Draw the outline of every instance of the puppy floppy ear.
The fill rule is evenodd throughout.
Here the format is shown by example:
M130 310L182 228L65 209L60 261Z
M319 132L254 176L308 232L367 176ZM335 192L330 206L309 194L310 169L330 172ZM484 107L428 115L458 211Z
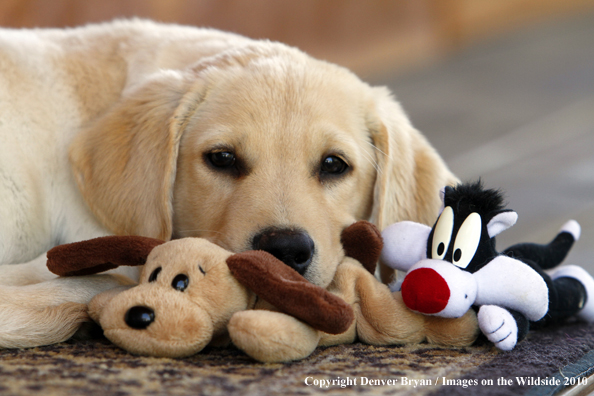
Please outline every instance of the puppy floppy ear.
M376 148L378 168L374 190L374 199L371 220L381 231L389 225L398 221L408 220L429 225L433 223L441 205L439 191L446 185L454 185L459 181L449 170L444 162L427 140L411 124L401 107L386 88L373 88L374 107L369 117L368 124L372 141ZM380 263L380 272L383 282L392 281L394 270Z
M144 265L149 254L153 248L165 242L164 241L151 238L134 236L107 236L84 241L56 246L47 252L47 265L49 270L58 276L76 276L93 274L113 269L123 265L133 266Z
M105 113L77 136L70 148L70 158L75 178L85 200L98 219L115 234L126 235L140 235L169 240L172 233L172 190L175 177L179 141L189 118L203 100L204 85L195 73L164 70L153 75L141 84L125 91L124 96Z

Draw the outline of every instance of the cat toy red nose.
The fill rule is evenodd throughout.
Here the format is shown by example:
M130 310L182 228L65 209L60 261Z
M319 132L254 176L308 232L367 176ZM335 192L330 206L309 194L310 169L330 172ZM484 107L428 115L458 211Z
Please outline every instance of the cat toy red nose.
M447 306L450 296L450 290L446 281L441 275L431 268L420 268L408 273L402 285L401 290L404 303L409 309L426 314L434 314L440 312Z

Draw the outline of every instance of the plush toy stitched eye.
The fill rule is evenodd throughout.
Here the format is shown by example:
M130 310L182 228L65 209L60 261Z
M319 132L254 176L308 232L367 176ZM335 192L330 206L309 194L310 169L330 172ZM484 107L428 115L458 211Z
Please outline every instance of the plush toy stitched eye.
M201 265L198 265L199 269L203 275L206 275L206 272Z
M444 209L435 226L433 236L432 243L431 258L442 260L445 256L449 246L454 223L454 216L453 209L449 206Z
M461 268L466 268L472 260L478 247L480 240L482 228L481 216L475 212L469 215L464 221L457 234L454 244L453 264Z
M158 276L162 269L161 267L157 267L150 275L148 279L148 282L152 282L156 281Z
M188 286L189 282L189 279L187 275L183 274L180 274L176 275L172 282L172 287L177 290L182 292L186 290Z

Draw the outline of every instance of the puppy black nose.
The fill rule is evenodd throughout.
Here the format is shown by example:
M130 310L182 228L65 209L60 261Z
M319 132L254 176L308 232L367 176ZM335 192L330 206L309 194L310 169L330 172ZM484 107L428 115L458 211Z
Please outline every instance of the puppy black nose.
M132 328L141 330L145 329L155 320L155 316L154 311L150 308L143 306L134 306L127 311L124 318L125 322L128 326Z
M268 229L259 234L254 237L252 245L253 249L266 251L274 256L295 270L302 275L305 273L313 258L315 246L313 241L307 233L288 229Z

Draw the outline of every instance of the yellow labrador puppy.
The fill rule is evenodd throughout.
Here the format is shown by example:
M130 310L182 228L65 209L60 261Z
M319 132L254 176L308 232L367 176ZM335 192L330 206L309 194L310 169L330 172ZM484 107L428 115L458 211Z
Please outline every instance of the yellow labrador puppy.
M387 89L370 87L346 69L314 59L293 48L267 41L256 41L220 31L132 20L61 30L0 30L0 286L0 347L24 347L58 342L69 337L86 317L85 305L95 293L128 282L118 274L55 280L45 267L45 251L56 245L109 234L133 234L168 239L199 235L235 252L251 249L266 249L319 286L329 285L342 254L340 231L358 219L370 219L381 228L393 222L406 219L426 223L433 220L439 207L438 190L456 180L433 149L412 125ZM383 269L384 281L392 274Z

